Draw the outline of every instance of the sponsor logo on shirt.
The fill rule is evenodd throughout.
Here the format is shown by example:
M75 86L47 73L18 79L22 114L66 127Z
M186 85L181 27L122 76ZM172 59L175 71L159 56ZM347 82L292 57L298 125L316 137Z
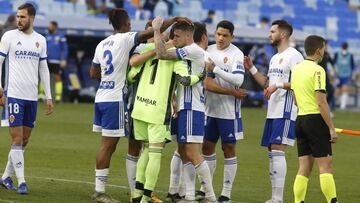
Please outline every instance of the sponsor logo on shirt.
M114 89L115 87L115 81L102 81L99 86L99 89Z
M26 59L39 60L40 56L40 53L32 51L20 50L16 50L15 53L15 58L20 59Z
M144 105L151 105L156 106L156 101L151 99L142 97L140 96L136 96L137 101L144 103L146 104Z

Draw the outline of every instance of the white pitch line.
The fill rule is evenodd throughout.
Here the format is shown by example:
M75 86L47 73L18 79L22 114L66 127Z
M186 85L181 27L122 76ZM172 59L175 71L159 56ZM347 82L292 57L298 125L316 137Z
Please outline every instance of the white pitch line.
M9 200L0 199L0 202L11 203L15 203L15 201Z
M61 182L76 183L82 184L95 185L95 183L93 182L84 181L78 180L60 179L60 178L42 177L33 176L29 176L26 178L40 179L52 181L52 180ZM120 185L108 184L105 185L111 187L126 189L129 189L129 187ZM231 201L234 203L247 203L249 202L245 202ZM158 192L167 193L164 191L160 191ZM14 201L8 202L9 203L15 203ZM1 203L1 198L0 201Z

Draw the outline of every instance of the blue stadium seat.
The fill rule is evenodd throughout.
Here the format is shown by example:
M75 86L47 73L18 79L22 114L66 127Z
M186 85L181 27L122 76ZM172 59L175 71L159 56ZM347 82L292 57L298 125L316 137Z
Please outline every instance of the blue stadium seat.
M12 6L11 2L7 1L0 1L0 13L8 14L13 13Z

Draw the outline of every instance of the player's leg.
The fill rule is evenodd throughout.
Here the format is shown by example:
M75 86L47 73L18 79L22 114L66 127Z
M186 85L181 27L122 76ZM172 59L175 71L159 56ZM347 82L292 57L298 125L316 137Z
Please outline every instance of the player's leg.
M160 170L162 153L163 149L165 145L165 142L171 140L169 126L165 125L153 124L148 124L149 146L149 160L146 169L145 174L146 180L144 186L144 194L142 198L141 202L146 203L151 200L151 195L155 188Z
M143 142L143 150L138 160L136 170L136 177L135 190L133 195L132 196L132 202L140 202L142 198L144 191L145 177L145 173L149 160L149 150L148 129L148 124L142 121L134 119L133 121L134 123L134 131L135 139Z
M224 155L224 164L223 183L223 187L221 195L218 200L218 202L229 202L231 199L231 194L233 182L234 182L237 170L236 144L237 140L243 139L242 124L241 119L236 119L232 120L226 119L219 119L219 130L222 141L222 148Z
M132 194L133 193L135 189L136 175L136 167L139 157L142 147L142 142L137 140L130 134L129 138L128 139L128 152L126 160L126 169L129 187L130 189L130 194Z
M320 114L319 115L315 115L310 118L312 119L308 121L307 126L309 126L308 130L308 134L312 133L311 142L312 153L317 163L319 169L320 177L320 183L321 189L323 193L326 198L328 203L337 203L337 198L335 182L333 177L332 154L332 147L329 141L331 136L330 135L328 127L323 119Z
M293 188L295 203L300 203L305 201L306 192L307 192L308 181L313 167L314 159L311 155L304 155L306 156L301 156L298 158L299 162L299 167L294 183Z
M342 80L341 92L340 101L340 109L345 110L347 105L349 94L350 90L351 78L344 78L340 79Z
M123 112L124 106L119 102L102 102L98 103L95 103L95 113L93 129L94 132L101 132L102 134L100 148L97 154L96 158L95 181L95 191L92 196L92 200L100 202L119 202L105 193L105 190L109 172L110 163L112 156L116 149L117 144L120 138L125 135L124 124L124 118L120 116L125 114Z
M175 202L181 199L180 194L179 196L180 181L182 177L183 166L181 158L179 153L178 146L177 146L176 150L175 150L170 163L170 180L168 192L166 199L166 201L171 202ZM171 119L171 130L172 140L177 140L178 122L178 117L176 117Z
M55 101L57 102L61 102L62 98L63 89L63 85L61 75L61 71L62 73L60 66L57 69L57 73L55 75Z
M212 179L216 168L217 159L216 161L216 154L215 150L216 148L216 144L219 138L219 133L216 118L211 117L207 116L209 117L206 117L205 132L202 148L202 152L204 159L206 162L209 168L211 176ZM196 199L199 200L205 198L205 190L201 185L200 191L196 191Z

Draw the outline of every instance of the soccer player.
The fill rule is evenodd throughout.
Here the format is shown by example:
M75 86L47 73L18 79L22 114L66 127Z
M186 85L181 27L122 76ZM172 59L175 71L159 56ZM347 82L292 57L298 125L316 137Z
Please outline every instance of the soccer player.
M142 147L142 142L135 139L134 135L133 120L130 115L132 111L135 97L138 84L138 80L133 80L129 73L128 78L128 91L127 96L128 120L129 129L128 142L128 152L126 162L126 168L131 197L134 193L135 189L136 177L136 167L137 163ZM156 55L155 50L149 51L141 55L142 50L147 45L144 43L138 45L132 53L129 61L130 69L136 69L141 70L142 65L151 57ZM162 203L161 199L153 192L151 196L152 202L157 203ZM150 21L145 25L145 30L149 29L153 26L151 25L152 21ZM147 39L147 43L153 43L153 38Z
M58 23L55 21L51 21L48 26L48 33L46 37L48 48L48 61L49 69L51 76L54 75L51 79L52 95L55 99L56 102L61 102L63 89L63 85L61 75L62 71L66 66L68 55L68 47L66 37L58 32Z
M262 138L261 145L267 148L269 152L269 171L272 188L272 198L265 203L283 203L283 193L287 168L285 156L286 145L293 146L295 137L294 126L297 112L297 108L294 104L292 92L290 90L290 85L291 71L294 65L303 61L303 56L295 49L289 46L289 39L293 30L292 26L284 20L277 20L272 23L269 35L271 45L277 48L277 53L270 59L270 65L267 77L259 73L249 57L245 57L245 67L253 76L258 83L265 89L264 92L266 98L269 99L267 111L267 117Z
M331 143L337 142L337 137L332 120L330 116L330 112L326 97L326 73L322 67L318 65L324 56L325 46L325 39L319 36L311 35L305 39L304 45L307 56L306 60L294 67L292 71L291 88L294 92L295 100L299 110L295 126L295 132L297 139L299 166L293 189L295 199L295 203L304 203L308 180L313 167L314 161L316 161L319 169L321 190L326 198L327 203L337 203L336 187L333 176L332 157L332 150Z
M337 95L340 95L340 108L341 110L345 110L347 105L351 82L352 82L352 77L355 67L354 58L352 54L348 51L348 43L344 42L342 45L342 50L335 54L334 59L336 74L336 76L339 82L337 85Z
M170 140L169 124L171 115L171 101L176 85L176 80L182 85L187 86L196 84L204 78L205 73L201 72L196 75L189 75L186 63L181 60L162 60L152 57L145 64L142 68L132 116L134 120L135 138L144 142L144 146L143 151L139 159L137 167L135 196L132 201L146 203L151 200L151 194L155 187L160 169L162 152L165 142ZM160 29L162 22L162 18L158 17L153 20L153 27L155 32L154 39L156 45L161 40ZM149 44L144 48L143 53L155 48L155 44ZM189 24L188 23L177 23L179 26L183 24ZM154 89L158 91L153 92Z
M114 9L109 12L109 21L112 25L114 29L114 34L101 41L96 48L92 66L91 65L90 74L92 78L102 78L95 99L95 111L93 131L102 133L101 146L96 158L95 183L95 190L92 196L92 199L99 202L118 202L105 193L105 187L109 172L110 160L120 137L125 135L125 131L124 127L125 121L126 106L123 99L125 86L126 74L129 58L130 51L134 45L145 41L153 36L153 29L140 32L129 32L131 27L130 18L125 10L121 9ZM165 29L178 20L182 20L184 18L174 17L165 22L161 29Z
M21 194L27 194L28 192L24 174L24 150L29 141L36 117L37 107L39 74L44 86L47 99L47 108L46 115L50 115L53 111L53 105L51 96L49 72L46 60L46 38L33 30L33 25L36 13L36 10L31 3L26 3L19 6L16 15L17 25L18 29L14 30L8 31L2 36L0 48L0 65L2 65L6 57L9 62L6 66L8 76L7 92L3 95L3 89L0 84L0 97L1 95L0 105L5 105L8 111L11 140L11 149L9 153L6 168L0 180L0 184L11 190L17 190L14 186L11 177L14 171L16 175L18 184L17 192Z
M215 149L218 139L221 138L223 151L225 159L224 164L224 172L223 189L221 195L218 199L218 202L230 202L232 186L237 170L237 162L235 149L237 140L243 138L241 115L240 109L241 103L239 99L228 93L219 90L214 84L233 89L241 86L244 80L243 53L234 45L231 42L233 38L234 25L229 21L223 20L216 25L215 38L216 44L209 46L207 51L211 60L207 70L211 72L203 83L206 90L206 99L205 108L206 120L204 141L202 149L203 155L208 164L212 177L216 167L216 156ZM204 187L200 190L204 193Z
M210 202L215 202L216 200L212 185L211 175L208 166L200 154L200 148L203 141L205 115L204 114L205 107L204 104L205 100L203 92L203 87L202 83L198 83L192 86L186 86L178 85L176 93L177 106L177 118L171 122L176 126L175 133L177 135L178 149L183 165L183 174L186 191L185 201L195 201L195 173L199 175L202 184L206 192L206 199ZM157 57L160 59L165 59L169 60L180 59L187 63L190 74L195 75L200 73L205 69L204 50L207 46L207 33L204 25L200 33L196 33L199 39L205 34L205 37L201 47L194 42L194 25L182 24L177 23L172 27L173 35L173 43L176 48L166 51L165 44L161 40L155 41ZM169 198L176 196L176 193L170 193ZM162 23L159 21L154 21L154 23ZM160 33L155 33L155 36ZM161 39L159 36L157 39Z

